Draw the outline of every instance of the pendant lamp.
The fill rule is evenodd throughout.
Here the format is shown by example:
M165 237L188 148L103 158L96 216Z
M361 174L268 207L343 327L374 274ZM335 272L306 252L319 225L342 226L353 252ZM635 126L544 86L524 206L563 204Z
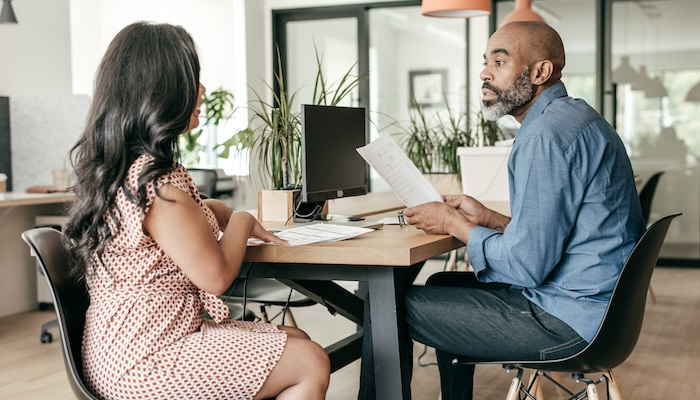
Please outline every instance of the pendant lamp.
M632 82L631 89L634 91L642 91L646 92L647 90L651 90L653 83L652 79L649 76L645 65L641 65L639 68L638 79Z
M16 23L18 22L11 4L11 0L3 0L3 4L2 9L0 12L0 23Z
M667 89L663 85L659 76L656 77L652 78L650 84L649 88L644 91L645 96L649 98L662 98L668 96Z
M625 55L621 57L620 64L613 72L612 78L615 83L620 84L630 84L634 83L638 79L639 75L633 68L630 63L629 56Z
M491 0L422 0L422 14L426 16L441 17L456 17L467 18L487 15L491 15Z
M700 102L700 82L699 82L693 86L689 91L686 96L685 101L692 102Z
M515 9L504 18L500 26L502 26L508 23L516 21L534 21L545 22L543 18L538 14L531 9L531 0L515 0Z

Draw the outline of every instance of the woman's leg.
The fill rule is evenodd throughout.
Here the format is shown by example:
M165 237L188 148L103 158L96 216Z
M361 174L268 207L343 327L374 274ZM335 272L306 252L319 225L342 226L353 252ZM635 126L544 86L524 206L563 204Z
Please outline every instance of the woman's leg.
M281 326L279 328L288 333L287 343L281 358L268 377L255 399L266 399L276 397L277 400L298 399L320 400L325 399L325 395L328 388L330 376L330 362L327 354L321 346L309 339L308 335L297 328Z

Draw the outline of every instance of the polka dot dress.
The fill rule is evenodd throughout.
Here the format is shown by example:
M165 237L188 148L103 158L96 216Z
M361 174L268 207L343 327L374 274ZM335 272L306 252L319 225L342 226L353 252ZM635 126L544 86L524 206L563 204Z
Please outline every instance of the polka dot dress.
M199 290L142 228L143 214L119 189L116 197L115 210L121 217L121 226L105 251L102 265L95 256L86 276L90 297L83 340L83 364L85 377L92 390L103 399L253 399L282 355L288 337L274 325L230 320L227 306L214 295ZM191 195L200 206L210 222L213 236L218 233L218 226L211 210L202 203L195 185L184 167L178 166L174 171L160 178L156 185L170 184ZM141 156L132 164L126 182L136 188L138 176L145 164L152 159L148 156ZM154 186L150 184L147 190L149 208L155 197ZM212 316L213 320L202 320L203 309Z

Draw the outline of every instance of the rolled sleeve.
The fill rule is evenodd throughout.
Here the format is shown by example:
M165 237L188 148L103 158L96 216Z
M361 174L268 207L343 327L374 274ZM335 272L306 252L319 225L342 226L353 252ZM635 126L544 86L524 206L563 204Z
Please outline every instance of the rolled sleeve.
M501 233L495 230L479 226L477 226L472 229L467 246L467 250L470 264L471 264L477 276L480 280L485 282L488 281L486 277L482 277L481 273L487 269L488 263L486 256L486 242L491 238L495 238L502 235Z

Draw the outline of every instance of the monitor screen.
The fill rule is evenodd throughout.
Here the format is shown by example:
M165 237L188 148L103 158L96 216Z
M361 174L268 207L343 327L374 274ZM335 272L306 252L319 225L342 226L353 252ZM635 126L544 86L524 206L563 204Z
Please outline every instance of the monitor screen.
M366 144L366 117L364 108L312 105L302 105L301 119L302 123L302 203L322 203L327 200L350 196L367 194L368 184L368 165L355 149Z

